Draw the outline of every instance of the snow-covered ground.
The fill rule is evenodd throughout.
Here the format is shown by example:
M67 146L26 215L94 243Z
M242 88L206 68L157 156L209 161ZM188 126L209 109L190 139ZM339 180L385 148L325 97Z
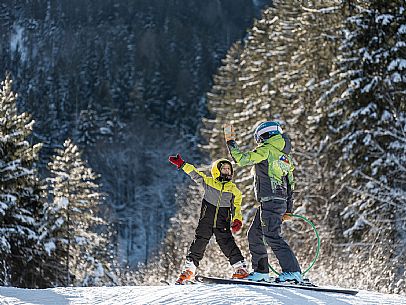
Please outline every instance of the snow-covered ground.
M301 305L314 304L321 305L370 304L383 304L387 305L406 304L406 296L383 294L366 291L361 291L355 296L331 293L327 293L294 289L230 285L221 285L197 284L196 285L178 286L133 286L113 287L67 288L39 289L33 290L8 287L0 287L0 305L36 305L40 304L47 305L83 305L87 304L102 305L157 304L266 304L290 304Z

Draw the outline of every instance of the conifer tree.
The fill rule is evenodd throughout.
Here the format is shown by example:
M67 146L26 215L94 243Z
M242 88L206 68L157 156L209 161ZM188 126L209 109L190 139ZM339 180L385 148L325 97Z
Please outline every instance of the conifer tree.
M56 265L60 270L61 263L65 265L64 272L56 274L55 283L70 285L99 285L109 282L108 260L107 256L106 239L96 232L97 226L104 222L97 215L98 208L102 197L96 180L97 176L84 162L77 146L69 139L64 142L63 149L58 149L48 166L51 174L50 183L50 192L53 200L48 204L46 211L47 227L47 248L53 262L57 261Z
M285 98L285 88L289 85L288 71L295 48L294 36L298 26L298 19L301 9L294 1L275 1L274 7L264 11L261 19L255 22L246 39L239 60L239 64L237 69L229 65L228 69L234 69L239 73L238 87L233 89L219 86L213 86L213 90L224 90L223 95L227 95L227 91L236 90L241 96L228 106L223 106L236 129L238 136L237 140L243 149L252 148L255 143L253 139L253 133L256 126L263 121L276 119L284 123L286 119L286 115L289 111L290 98ZM246 196L244 202L246 203L245 210L249 211L254 202L251 187L249 168L237 168L237 181L243 181L240 186ZM213 143L218 142L225 144L222 137L217 140L213 137L209 141ZM216 118L223 124L226 120L220 116ZM213 104L212 113L216 113L217 109ZM250 222L248 216L246 222Z
M328 242L322 250L332 259L324 265L331 275L335 275L331 262L338 263L337 241L344 242L349 240L364 245L372 245L378 231L398 245L392 248L386 243L381 249L381 257L389 260L388 278L396 279L402 276L401 266L404 247L400 240L405 234L401 224L404 217L404 181L400 177L404 177L404 105L400 102L404 91L404 10L398 1L388 3L381 1L360 1L345 3L331 1L320 3L304 1L301 8L295 3L274 1L274 8L265 11L262 19L256 22L243 46L237 67L228 64L230 69L238 72L240 76L237 89L241 97L233 103L225 99L224 103L208 101L212 115L216 115L218 108L219 115L210 121L216 126L220 126L225 122L222 113L227 113L237 129L238 140L243 147L251 146L252 127L261 120L280 119L292 133L295 156L298 160L297 169L299 192L296 203L302 213L310 212L317 217ZM373 267L363 266L365 285L373 285L367 278L382 270L380 262L371 257ZM208 139L212 154L218 154L217 143L222 141L219 128L212 128ZM224 96L233 89L223 85L227 77L218 73L212 92L220 92ZM244 169L236 171L244 193L250 195L248 173ZM366 252L360 249L357 258L358 264L365 258ZM245 215L249 218L249 204L244 207ZM341 32L346 35L341 39ZM245 201L252 199L246 196Z
M28 113L18 114L16 102L17 95L11 90L12 82L8 75L1 84L0 95L0 233L0 285L11 285L21 287L35 287L42 286L42 280L38 278L41 260L41 249L38 245L38 220L41 209L41 183L37 176L36 163L41 144L31 145L30 138L34 122Z
M234 118L234 114L239 114L236 110L238 102L237 102L242 96L239 79L239 67L241 51L241 43L237 42L231 47L226 56L222 61L222 65L214 77L214 83L210 92L207 93L207 106L210 113L209 116L203 119L204 127L201 131L206 137L210 137L208 144L201 148L208 149L212 155L216 154L218 155L226 153L226 149L223 144L224 137L223 134L222 124L232 121Z
M399 225L405 212L404 182L401 177L405 177L405 122L404 91L406 79L404 75L405 63L405 13L401 1L357 1L350 16L344 25L342 47L336 61L337 67L329 81L331 85L328 93L320 98L329 104L326 113L329 141L326 153L330 161L329 170L341 179L335 179L333 202L329 206L330 225L335 229L336 238L359 243L362 248L357 258L357 265L369 276L385 272L388 282L395 282L405 274L399 267L405 247L399 240L406 230ZM381 261L385 261L385 271L381 266ZM332 102L325 97L332 96ZM370 287L375 287L374 283L369 283ZM368 255L374 248L373 255Z
M320 2L304 1L302 5L302 12L298 20L298 26L295 40L298 45L294 50L288 73L289 82L285 89L292 102L287 105L285 116L295 153L296 167L295 174L297 178L295 197L296 202L300 202L302 213L307 213L318 216L317 222L321 225L325 206L328 199L328 191L329 179L326 174L325 156L323 152L327 128L324 116L327 106L316 102L326 89L327 84L323 81L328 78L334 66L334 61L340 41L339 30L342 23L343 15L346 11L344 4L334 0Z

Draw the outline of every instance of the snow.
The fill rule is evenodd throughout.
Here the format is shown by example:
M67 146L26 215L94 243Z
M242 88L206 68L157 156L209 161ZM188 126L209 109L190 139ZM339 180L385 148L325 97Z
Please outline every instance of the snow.
M10 250L10 245L5 236L1 236L0 239L0 249L5 252L8 253Z
M52 241L45 243L44 246L45 250L49 256L50 255L52 254L50 253L56 249L56 246L54 242Z
M379 23L383 23L381 24L386 25L390 24L390 23L394 18L394 16L392 15L387 14L383 14L376 17L376 22Z
M22 60L25 61L27 57L27 55L26 57L27 51L24 45L23 37L24 33L24 28L19 25L14 24L13 29L11 30L10 43L10 49L13 53L17 51L19 51Z
M345 237L350 238L353 234L355 232L364 228L366 223L364 218L363 217L359 217L356 221L352 227L344 231L343 234Z
M1 207L5 209L9 207L11 203L15 203L17 199L17 197L11 194L1 194L0 197L2 201L0 201Z
M36 305L40 304L47 305L82 305L86 304L103 305L150 304L264 304L297 304L306 305L315 304L320 305L324 304L328 305L367 304L371 305L376 304L388 305L397 304L406 304L406 298L400 295L392 294L382 294L374 292L361 291L355 296L333 293L329 293L282 288L275 288L252 286L195 284L197 285L174 286L130 286L108 287L75 287L31 290L11 287L0 287L0 304L9 305Z
M389 65L388 68L389 71L391 71L397 68L398 70L402 70L406 68L406 60L398 58L398 59L393 60Z
M111 129L112 128L104 127L100 127L99 130L102 135L112 135L113 133Z
M382 114L381 119L383 122L387 121L385 122L390 122L391 118L392 120L392 115L389 111L385 110L384 111Z
M379 78L375 76L369 83L365 86L364 87L361 91L361 93L366 93L371 91L371 89L375 88L375 85L377 85L379 81Z
M395 83L397 83L402 81L402 78L400 74L398 73L394 73L393 75L392 73L391 80Z
M66 209L68 207L69 203L69 199L65 197L59 197L55 200L56 202L56 207L59 209Z

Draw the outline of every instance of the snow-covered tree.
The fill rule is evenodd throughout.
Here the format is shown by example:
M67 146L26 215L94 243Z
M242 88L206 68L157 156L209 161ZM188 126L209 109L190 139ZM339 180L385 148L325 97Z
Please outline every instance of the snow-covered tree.
M346 258L344 263L362 266L363 284L367 286L376 285L370 279L382 270L381 259L387 259L391 266L387 271L387 278L399 286L387 288L392 290L401 289L402 282L396 280L402 277L402 254L404 250L404 178L405 145L404 100L404 9L398 0L390 3L382 1L359 1L344 3L333 1L318 3L305 0L300 8L297 2L285 1L274 1L274 8L265 11L262 19L255 23L243 45L238 68L227 63L229 71L240 75L234 91L226 86L227 76L219 73L213 90L215 100L208 95L208 105L214 117L207 120L212 128L206 128L205 132L208 136L208 148L212 156L218 155L221 150L221 125L230 117L237 128L238 140L245 148L252 145L252 127L260 120L278 119L286 124L287 130L292 132L294 152L298 157L297 172L298 184L296 206L301 206L301 213L311 212L324 232L325 246L323 250L329 259L317 264L337 280L341 280L335 270L340 256ZM376 248L375 238L388 237L389 243L383 241L378 260L375 256L367 259L370 247ZM249 174L243 170L236 173L245 194L249 194L248 181ZM337 251L341 249L351 250L354 246L358 250L353 263L345 252ZM298 255L305 260L310 255L299 247ZM241 95L232 104L226 97L237 93ZM341 284L348 284L349 278L358 278L354 271ZM249 219L249 204L245 204L244 211ZM293 238L293 242L300 246L300 240ZM224 103L215 102L223 97ZM347 34L342 39L341 33ZM228 70L224 67L218 71Z
M329 90L318 100L328 105L326 114L328 131L327 155L331 176L340 177L333 180L330 206L327 215L338 239L357 242L359 246L348 245L357 251L357 268L362 268L364 274L384 276L388 284L395 283L390 289L401 289L405 286L398 280L405 276L403 269L405 245L404 239L405 233L404 223L405 207L405 155L406 139L405 102L406 62L405 53L406 15L403 1L356 1L350 16L342 28L343 37L342 46L336 61L337 67L327 81L330 85ZM382 285L382 281L368 284L375 288ZM386 267L382 268L382 260Z
M96 181L97 175L86 164L82 159L79 148L69 139L64 142L63 149L58 149L48 166L52 177L49 178L52 201L47 204L45 212L46 221L44 227L46 246L51 262L59 262L55 265L60 269L61 265L65 266L64 270L59 270L55 275L55 283L69 285L98 285L105 284L110 282L108 251L106 244L106 238L101 234L97 234L97 227L103 224L103 220L97 216L98 209L102 199L102 195L99 191L99 186Z
M0 285L10 285L24 287L37 287L42 285L39 275L41 259L41 251L38 245L38 218L40 214L42 204L41 199L41 182L38 178L36 170L36 162L41 144L31 145L30 138L34 122L28 113L17 113L16 95L12 90L12 80L7 76L0 89L0 234Z
M223 133L222 124L233 121L236 110L237 102L242 96L239 79L240 75L239 67L242 48L241 43L237 41L229 50L226 56L222 61L222 65L219 69L214 77L214 83L210 92L207 93L206 101L209 112L209 117L204 118L203 121L205 126L200 130L208 140L207 145L201 147L207 150L213 155L226 154L227 150L223 142L224 137Z

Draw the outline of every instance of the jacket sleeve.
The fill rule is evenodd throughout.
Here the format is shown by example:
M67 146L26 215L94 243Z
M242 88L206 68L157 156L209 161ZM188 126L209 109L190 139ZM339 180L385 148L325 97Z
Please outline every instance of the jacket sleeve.
M205 186L206 184L206 180L208 177L202 172L196 169L194 165L187 163L185 163L182 167L183 171L187 174L198 184Z
M234 199L233 202L234 210L234 214L232 220L233 221L237 219L241 221L242 223L242 214L241 210L242 198L242 194L240 190L235 186L233 190Z
M292 213L293 211L293 198L295 183L295 181L293 173L294 168L292 160L290 160L290 161L291 166L289 172L286 177L287 183L287 213Z
M231 140L227 142L227 144L228 148L233 159L239 166L243 166L256 164L268 158L270 152L269 149L266 144L264 145L265 144L258 146L255 150L248 152L241 152L237 144L234 140Z

